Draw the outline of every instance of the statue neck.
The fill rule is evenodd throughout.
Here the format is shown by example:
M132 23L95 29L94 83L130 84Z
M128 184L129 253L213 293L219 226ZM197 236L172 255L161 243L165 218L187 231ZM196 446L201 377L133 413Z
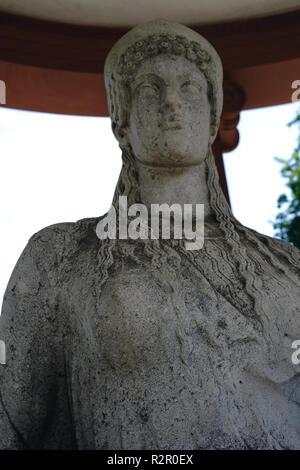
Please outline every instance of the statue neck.
M181 168L167 168L146 166L136 161L136 167L139 178L140 202L146 205L149 210L151 204L158 204L167 203L168 205L177 204L181 205L182 209L184 204L204 204L205 216L209 216L211 212L209 201L209 194L206 180L205 169L205 165L203 162L201 165Z

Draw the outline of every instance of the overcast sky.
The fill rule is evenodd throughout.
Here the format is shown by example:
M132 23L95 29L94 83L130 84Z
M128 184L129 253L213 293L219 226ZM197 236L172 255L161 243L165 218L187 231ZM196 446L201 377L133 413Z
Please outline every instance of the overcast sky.
M109 208L121 166L121 157L118 144L111 133L109 118L80 117L27 112L0 108L0 165L1 175L0 198L0 304L12 269L31 235L44 227L58 222L75 221L82 218L98 216L105 213ZM277 210L276 202L279 195L286 190L285 181L279 175L280 165L274 161L274 156L289 157L295 146L298 133L297 126L287 128L286 124L293 118L300 104L290 104L242 112L239 126L240 134L240 144L236 150L224 155L225 165L233 213L243 224L258 231L272 236L274 232L269 221L275 218Z

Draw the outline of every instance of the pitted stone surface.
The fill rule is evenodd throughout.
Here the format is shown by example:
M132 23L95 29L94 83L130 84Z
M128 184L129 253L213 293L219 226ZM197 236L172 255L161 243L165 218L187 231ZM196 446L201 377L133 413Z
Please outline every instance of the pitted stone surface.
M127 195L129 203L141 202L148 207L153 203L205 203L205 243L201 250L187 251L182 240L100 240L95 233L100 217L50 226L33 235L17 263L6 290L0 322L0 340L5 342L6 363L0 365L0 449L300 449L299 366L292 364L292 342L300 338L300 251L286 243L260 234L241 225L233 216L220 189L211 148L220 117L222 72L220 61L212 47L200 36L185 27L162 21L137 27L121 40L107 59L106 79L113 129L123 151L123 166L113 202L118 213L118 196ZM198 51L206 50L214 66L203 75L192 56L162 52L141 61L129 83L118 78L119 59L131 44L150 40L151 34L185 37L187 48L195 41L199 43Z

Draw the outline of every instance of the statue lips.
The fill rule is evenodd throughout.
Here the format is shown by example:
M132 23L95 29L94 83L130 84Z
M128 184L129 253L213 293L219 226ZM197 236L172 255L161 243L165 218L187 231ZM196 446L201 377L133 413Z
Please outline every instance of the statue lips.
M183 120L181 115L177 114L173 114L169 116L168 116L166 120L164 120L162 128L167 131L168 130L178 130L183 129Z

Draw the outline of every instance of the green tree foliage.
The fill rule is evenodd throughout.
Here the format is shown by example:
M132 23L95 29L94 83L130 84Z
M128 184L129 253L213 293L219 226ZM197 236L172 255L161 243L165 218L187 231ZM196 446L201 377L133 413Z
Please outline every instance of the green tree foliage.
M297 145L289 159L284 159L276 157L275 159L283 165L280 171L282 176L287 179L287 186L290 190L291 194L289 198L286 194L281 194L277 201L277 203L279 210L283 205L285 209L278 213L276 217L276 221L273 223L273 227L276 231L275 235L284 240L291 243L300 249L300 132L299 133ZM300 109L299 109L295 118L287 125L290 126L296 124L298 124L300 130Z

